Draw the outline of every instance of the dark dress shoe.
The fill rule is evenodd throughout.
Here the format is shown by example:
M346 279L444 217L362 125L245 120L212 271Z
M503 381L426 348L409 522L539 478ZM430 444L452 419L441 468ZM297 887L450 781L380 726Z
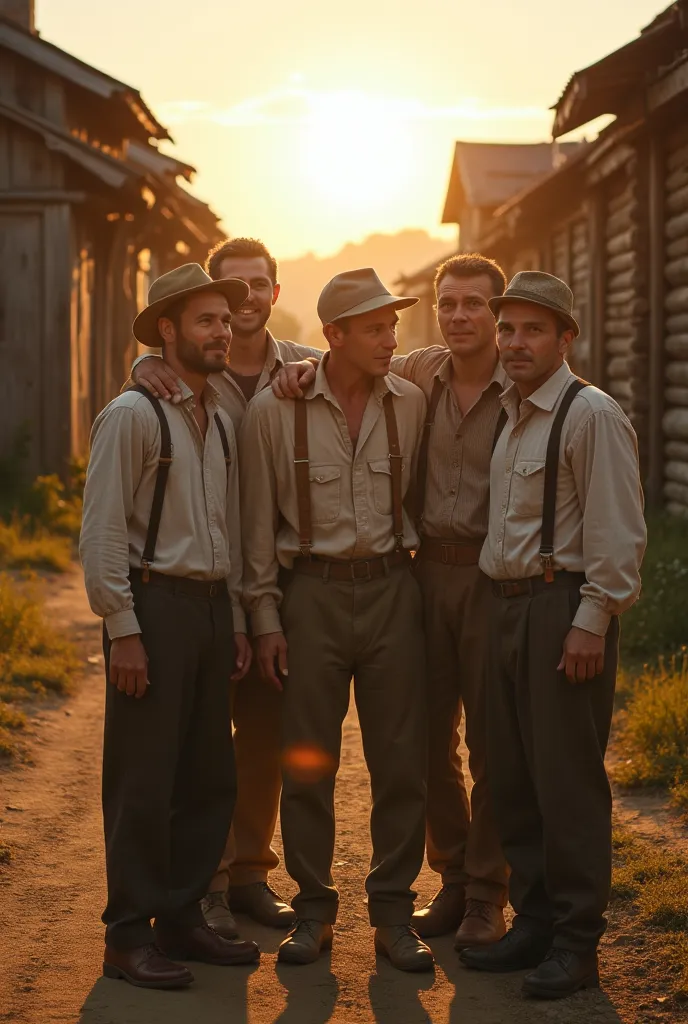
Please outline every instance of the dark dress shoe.
M462 964L472 969L498 973L516 971L537 967L545 957L551 945L551 936L540 936L525 928L511 928L504 937L494 944L482 947L465 948L459 954Z
M297 920L296 913L270 886L266 881L242 886L232 886L229 890L229 902L231 909L234 913L243 913L262 925L273 928L286 930L295 927Z
M463 919L466 907L465 889L462 884L444 884L427 905L413 914L410 924L419 936L423 938L436 937L456 931Z
M108 978L124 980L137 987L155 989L170 989L187 987L195 980L192 974L187 968L173 962L154 943L145 946L123 951L106 946L103 965L103 975Z
M161 949L172 958L185 961L195 961L220 966L228 966L249 964L258 961L260 957L259 947L253 941L231 940L222 937L206 924L188 929L156 929L156 938Z
M553 947L534 972L526 976L523 983L523 993L537 998L550 1000L564 998L582 989L597 987L599 983L597 951L578 953L565 949Z

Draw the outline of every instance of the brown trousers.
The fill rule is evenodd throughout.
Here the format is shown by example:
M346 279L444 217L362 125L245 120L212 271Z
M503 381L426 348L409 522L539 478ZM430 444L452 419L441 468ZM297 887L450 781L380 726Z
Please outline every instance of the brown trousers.
M247 885L267 880L268 873L279 865L279 858L271 846L277 821L281 788L281 755L280 748L282 697L272 684L262 679L258 670L254 651L254 661L246 678L233 686L232 713L237 782L237 796L232 825L223 856L209 891L227 891L228 887Z
M488 791L486 757L486 684L488 641L488 620L491 583L477 566L451 566L417 558L413 568L423 596L428 678L429 761L426 841L429 866L441 875L443 884L464 883L468 897L490 902L503 907L508 901L507 885L508 871L497 833ZM469 805L459 747L459 728L463 710L470 771L474 782Z
M510 898L517 915L516 924L552 937L555 945L575 950L594 948L606 927L604 916L609 897L611 880L611 794L604 763L612 716L618 652L618 619L613 618L607 635L604 672L586 683L572 684L557 667L580 600L579 589L556 581L544 592L511 598L491 597L490 667L488 682L488 768L497 824L511 869Z
M373 926L408 924L416 895L411 888L422 866L424 847L427 749L426 703L421 595L409 567L396 567L384 578L346 583L294 574L285 586L281 615L288 646L289 673L284 686L283 723L284 765L281 822L286 868L300 889L292 904L299 917L335 923L339 898L331 873L335 836L334 793L336 772L339 764L343 721L348 709L352 677L372 795L371 832L373 851L371 869L366 881L370 921Z

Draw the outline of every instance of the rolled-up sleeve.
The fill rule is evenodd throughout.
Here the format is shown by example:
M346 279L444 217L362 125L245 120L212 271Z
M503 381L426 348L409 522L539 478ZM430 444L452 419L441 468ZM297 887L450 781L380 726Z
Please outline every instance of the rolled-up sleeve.
M239 462L236 441L231 421L227 416L225 424L230 452L230 462L227 475L226 521L230 552L230 570L227 581L232 606L234 631L238 633L246 633L247 629L245 612L243 605L243 563L241 531L240 488Z
M643 497L640 479L636 436L629 422L614 410L595 410L581 426L570 443L571 463L583 514L582 533L583 557L587 581L581 589L581 601L573 625L601 636L606 634L612 616L622 614L637 600L641 588L640 569L646 545L646 527L643 512Z
M89 601L93 612L104 620L110 639L142 632L133 607L133 599L128 577L130 567L127 522L132 513L135 493L140 481L148 447L155 438L147 439L147 426L134 407L110 406L100 414L94 425L91 438L91 452L84 494L83 520L79 547Z
M278 521L276 480L268 425L259 401L252 401L241 428L239 441L243 532L244 586L244 603L250 613L253 636L282 631L279 612L282 595L278 585L279 564L275 544Z

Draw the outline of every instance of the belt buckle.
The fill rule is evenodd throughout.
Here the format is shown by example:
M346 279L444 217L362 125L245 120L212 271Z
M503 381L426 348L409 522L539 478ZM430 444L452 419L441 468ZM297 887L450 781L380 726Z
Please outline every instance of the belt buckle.
M441 547L442 557L442 564L446 565L450 564L449 553L449 545L443 543Z
M351 577L353 582L367 582L372 580L371 568L369 560L358 561L351 564ZM365 575L357 575L357 566L365 566Z

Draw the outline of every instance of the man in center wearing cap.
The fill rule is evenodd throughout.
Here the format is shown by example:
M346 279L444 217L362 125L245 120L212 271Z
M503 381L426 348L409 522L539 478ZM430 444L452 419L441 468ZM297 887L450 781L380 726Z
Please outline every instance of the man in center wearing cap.
M312 963L332 942L339 900L331 872L335 833L333 795L352 677L372 792L372 863L366 886L376 949L402 971L432 969L433 955L410 926L414 897L412 885L423 863L427 748L421 594L409 568L418 536L403 504L425 415L425 398L417 387L388 373L396 342L397 311L418 301L391 295L371 268L339 274L323 290L317 307L329 348L303 401L280 401L268 389L250 403L241 432L245 586L261 670L283 692L283 787L281 821L286 867L300 888L293 902L299 921L278 951L281 962Z
M465 949L460 956L467 966L488 972L536 968L524 980L524 993L541 998L559 998L597 983L597 946L603 933L611 880L611 794L603 762L612 718L618 647L618 616L635 602L640 589L639 571L646 538L636 438L631 424L614 399L574 376L564 358L578 332L571 291L563 281L542 272L520 272L503 295L492 299L502 363L513 383L501 396L508 418L491 462L489 530L479 564L492 581L487 723L488 775L504 851L512 870L510 896L516 915L512 928L500 942L484 949Z

